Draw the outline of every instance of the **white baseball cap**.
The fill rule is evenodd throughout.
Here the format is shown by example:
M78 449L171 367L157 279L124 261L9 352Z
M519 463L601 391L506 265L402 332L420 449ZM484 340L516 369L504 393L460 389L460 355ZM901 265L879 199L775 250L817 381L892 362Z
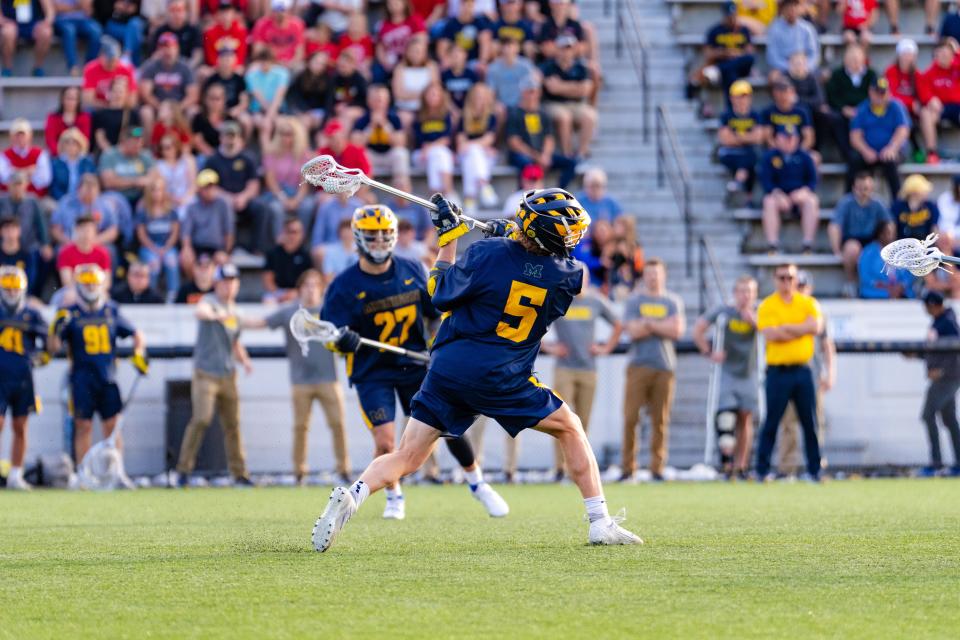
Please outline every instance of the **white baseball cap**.
M909 38L905 38L898 41L896 48L897 57L907 53L918 54L918 46L916 42Z

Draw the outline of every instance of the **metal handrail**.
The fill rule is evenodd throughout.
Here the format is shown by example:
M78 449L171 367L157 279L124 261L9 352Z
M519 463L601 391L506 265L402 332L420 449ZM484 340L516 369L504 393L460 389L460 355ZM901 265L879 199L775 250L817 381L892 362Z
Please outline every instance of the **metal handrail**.
M693 268L692 260L693 226L691 203L692 180L687 163L666 107L662 103L656 107L656 127L657 186L663 187L665 179L669 179L670 185L684 221L686 276L692 276ZM672 171L668 169L668 158L672 158L674 167Z
M649 142L650 119L649 96L649 43L639 27L640 22L634 0L615 0L615 47L616 57L620 60L625 46L630 56L641 90L641 116L642 138L644 143ZM608 15L609 0L605 0L604 7L604 15Z
M702 314L707 311L708 306L707 293L709 289L708 274L712 276L713 284L721 302L726 303L728 299L728 291L713 248L713 244L709 237L700 234L698 242L699 246L698 272L699 292L699 310Z

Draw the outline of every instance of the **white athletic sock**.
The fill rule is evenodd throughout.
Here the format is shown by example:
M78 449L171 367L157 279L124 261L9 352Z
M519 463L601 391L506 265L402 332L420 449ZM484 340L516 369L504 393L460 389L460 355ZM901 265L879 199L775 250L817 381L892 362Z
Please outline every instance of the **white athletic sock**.
M464 471L466 480L468 483L472 491L476 490L478 486L484 482L482 468L477 464L473 471Z
M584 499L584 503L587 511L588 518L591 523L599 520L603 520L609 518L608 508L603 495Z
M11 466L8 478L9 481L15 481L21 479L22 475L22 467Z
M362 481L358 479L349 489L350 493L351 493L358 508L369 495L370 493L369 487Z
M389 488L385 488L386 498L388 501L395 500L403 500L403 494L401 486L398 484L395 490Z

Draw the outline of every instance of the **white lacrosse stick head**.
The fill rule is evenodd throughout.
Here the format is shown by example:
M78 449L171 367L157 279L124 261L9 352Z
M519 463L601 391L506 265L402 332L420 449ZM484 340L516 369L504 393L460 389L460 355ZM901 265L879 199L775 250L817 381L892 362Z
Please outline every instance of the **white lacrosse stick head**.
M109 439L100 442L93 446L84 457L78 471L78 477L82 487L91 490L101 490L114 488L118 484L122 466L121 454Z
M913 238L907 238L895 241L884 247L881 251L881 256L885 263L891 267L905 269L914 275L920 277L925 276L941 266L942 253L934 246L938 238L937 234L931 234L923 241Z
M320 320L305 308L300 308L292 316L289 323L291 334L300 346L304 357L309 353L309 342L327 343L336 341L340 336L340 330L332 323Z
M312 159L303 165L300 172L306 182L328 193L338 194L345 193L352 196L364 183L367 177L360 169L352 169L344 167L338 163L330 155L322 155Z

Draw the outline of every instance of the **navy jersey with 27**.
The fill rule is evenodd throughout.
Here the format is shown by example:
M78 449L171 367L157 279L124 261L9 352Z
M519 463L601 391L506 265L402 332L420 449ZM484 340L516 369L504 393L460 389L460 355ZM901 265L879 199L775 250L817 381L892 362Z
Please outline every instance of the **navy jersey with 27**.
M109 301L97 310L89 310L78 304L59 310L53 326L54 331L66 345L71 362L71 373L91 373L103 382L114 382L116 367L116 340L128 338L134 335L135 331L131 323L121 315L115 302Z
M28 307L12 313L0 307L0 376L6 379L29 375L31 366L30 358L35 351L44 347L47 332L45 322L37 311Z

